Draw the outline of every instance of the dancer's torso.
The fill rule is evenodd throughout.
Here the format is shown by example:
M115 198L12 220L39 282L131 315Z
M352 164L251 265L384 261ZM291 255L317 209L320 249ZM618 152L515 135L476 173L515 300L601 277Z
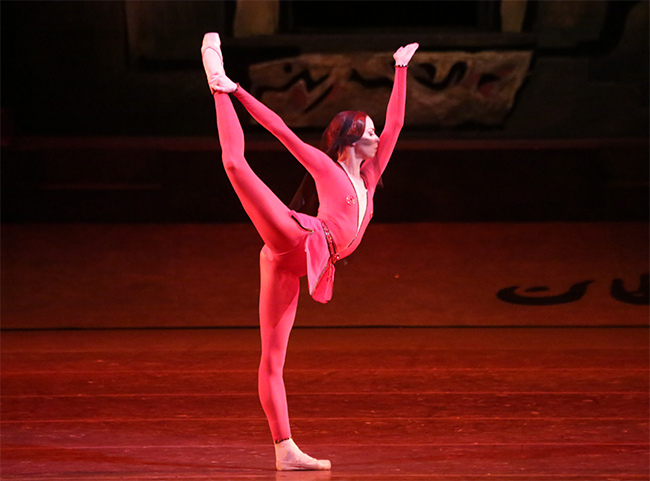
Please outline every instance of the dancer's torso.
M331 162L331 169L327 169L326 174L315 174L314 178L320 204L317 217L325 222L330 230L336 246L337 252L341 257L345 257L353 252L360 242L362 237L373 214L373 198L375 190L375 182L370 173L370 168L374 159L367 160L362 166L361 175L367 190L367 206L364 214L359 208L360 202L351 180L343 168L327 158L326 162ZM359 226L359 215L363 216Z

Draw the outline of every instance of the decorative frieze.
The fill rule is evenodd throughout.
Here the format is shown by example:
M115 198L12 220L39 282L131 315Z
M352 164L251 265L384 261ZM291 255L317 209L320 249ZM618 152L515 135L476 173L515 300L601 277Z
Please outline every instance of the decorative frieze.
M391 53L369 54L305 55L252 65L250 69L252 92L270 108L279 114L290 127L326 127L337 112L344 110L364 110L378 123L383 123L394 76L394 61ZM476 53L460 52L418 52L410 64L406 117L406 125L452 127L468 124L496 126L501 124L513 106L516 96L529 70L532 55L531 51L485 51Z

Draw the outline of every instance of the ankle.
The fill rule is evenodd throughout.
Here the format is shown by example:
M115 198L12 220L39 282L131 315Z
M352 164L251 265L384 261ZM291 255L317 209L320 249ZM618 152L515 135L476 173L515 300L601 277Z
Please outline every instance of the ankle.
M240 85L234 82L224 75L218 75L212 77L208 79L208 83L211 91L214 95L215 92L224 93L233 93L237 91Z
M280 471L307 470L331 470L331 464L329 460L322 460L316 459L308 455L301 451L291 438L278 440L274 443L276 458L276 469Z

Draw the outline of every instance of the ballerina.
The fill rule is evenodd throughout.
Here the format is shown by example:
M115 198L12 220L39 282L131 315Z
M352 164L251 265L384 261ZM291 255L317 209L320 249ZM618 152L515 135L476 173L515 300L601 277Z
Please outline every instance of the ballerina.
M378 137L372 119L363 112L347 111L337 114L323 135L324 152L300 140L277 115L226 76L218 33L207 33L204 38L201 51L207 78L215 103L218 132L225 171L241 203L264 243L260 256L261 277L259 315L262 350L258 378L259 397L275 444L276 470L331 470L331 461L312 458L301 451L292 439L283 374L283 368L290 334L296 314L301 276L307 276L310 295L323 304L331 299L336 262L352 253L359 244L373 213L373 196L379 180L389 161L404 122L406 92L407 66L418 47L417 42L400 48L393 55L396 62L395 79L387 110L385 127ZM319 200L318 214L313 216L291 210L254 173L244 157L244 135L229 94L233 94L244 106L252 117L282 142L313 178Z

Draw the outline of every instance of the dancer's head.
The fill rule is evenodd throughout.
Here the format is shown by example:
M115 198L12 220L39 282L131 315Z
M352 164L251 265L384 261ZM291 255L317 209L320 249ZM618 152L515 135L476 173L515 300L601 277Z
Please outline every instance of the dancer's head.
M321 147L326 154L335 161L337 161L344 148L356 143L361 139L368 137L371 141L371 145L365 149L368 153L367 158L372 157L376 151L376 136L374 130L374 124L370 118L364 112L358 111L343 111L336 115L324 133L322 138Z

